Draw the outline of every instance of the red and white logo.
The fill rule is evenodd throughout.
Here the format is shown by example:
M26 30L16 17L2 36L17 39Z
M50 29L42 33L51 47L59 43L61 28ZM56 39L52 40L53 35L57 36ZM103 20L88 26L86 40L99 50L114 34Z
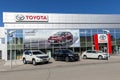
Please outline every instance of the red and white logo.
M48 16L42 15L25 15L20 14L16 15L16 20L17 22L21 22L28 21L29 22L30 21L34 22L35 21L46 21L44 22L48 21Z
M108 38L106 34L98 34L98 43L107 43L108 42Z

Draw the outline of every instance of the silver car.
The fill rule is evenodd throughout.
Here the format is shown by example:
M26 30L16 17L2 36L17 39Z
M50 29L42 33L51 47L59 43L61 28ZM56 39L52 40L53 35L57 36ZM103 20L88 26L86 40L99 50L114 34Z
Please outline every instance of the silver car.
M44 62L48 63L50 59L47 53L46 55L44 52L37 50L27 50L23 52L23 63L26 64L28 62L32 62L34 66L35 65L38 63L43 62Z

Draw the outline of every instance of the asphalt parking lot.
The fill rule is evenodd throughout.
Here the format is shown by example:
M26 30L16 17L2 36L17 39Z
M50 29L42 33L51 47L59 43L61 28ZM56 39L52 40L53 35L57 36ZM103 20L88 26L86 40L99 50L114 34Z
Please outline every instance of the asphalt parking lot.
M59 67L74 66L79 66L77 65L81 66L92 65L99 64L103 64L116 63L120 63L120 55L113 55L108 59L110 60L105 60L91 59L80 59L80 61L72 62L57 61L54 61L54 59L52 57L49 63L47 64L45 64L41 63L35 66L31 64L24 64L23 65L22 60L16 60L12 61L12 70L10 67L10 61L4 62L5 61L0 61L0 71L13 71L17 70L15 71L22 70L29 70L33 69L31 70L36 69L44 69L55 68Z

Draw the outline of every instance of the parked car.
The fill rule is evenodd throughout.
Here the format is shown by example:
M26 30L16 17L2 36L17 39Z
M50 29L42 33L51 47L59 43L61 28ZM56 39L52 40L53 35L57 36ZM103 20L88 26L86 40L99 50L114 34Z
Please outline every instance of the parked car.
M33 65L37 65L35 64L42 62L48 63L50 59L48 55L41 51L37 50L27 50L23 52L23 63L26 64L29 62L32 62Z
M71 32L58 32L48 38L48 42L52 44L64 44L69 42L73 42L73 36Z
M92 50L89 50L85 51L82 55L83 60L84 59L91 58L95 58L100 60L104 59L108 59L109 55L108 53L105 53L101 51Z
M74 52L68 49L59 49L55 50L55 51L53 55L53 57L55 61L59 60L63 60L67 62L72 61L78 61L79 59L79 55L74 53Z

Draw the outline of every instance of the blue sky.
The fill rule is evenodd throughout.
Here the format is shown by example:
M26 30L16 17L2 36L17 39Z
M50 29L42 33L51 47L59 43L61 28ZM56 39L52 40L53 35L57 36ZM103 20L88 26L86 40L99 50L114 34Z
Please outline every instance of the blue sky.
M88 14L120 14L120 0L0 0L0 26L3 26L2 15L3 12L30 12L47 13L67 13Z

